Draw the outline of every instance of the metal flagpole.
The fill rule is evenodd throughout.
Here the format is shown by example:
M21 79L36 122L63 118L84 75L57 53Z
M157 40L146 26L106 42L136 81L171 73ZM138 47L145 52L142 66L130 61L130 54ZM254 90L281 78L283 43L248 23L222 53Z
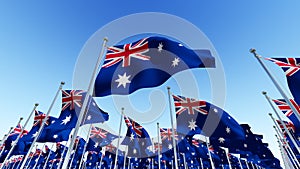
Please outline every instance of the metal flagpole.
M287 141L283 134L280 130L280 129L274 120L274 118L272 116L272 114L270 115L275 125L273 127L277 134L277 137L278 135L280 140L285 142L287 143ZM289 145L289 144L286 144L286 145L288 149L289 150L290 150L292 154L291 154L294 160L295 159L298 163L299 168L300 166L300 164L297 159L296 156L293 151Z
M187 169L186 160L185 155L186 154L182 153L184 162L184 169Z
M201 169L204 169L202 158L199 158L200 160Z
M130 169L130 162L131 158L129 157L128 161L127 168Z
M12 147L11 147L9 152L5 158L3 162L3 164L9 159L14 148L14 147L16 144L18 140L21 136L24 130L24 127L22 127L21 124L20 124L23 119L23 117L21 117L18 122L17 125L20 125L21 128L22 128L18 136L17 137L16 142L15 140L12 144ZM2 165L0 169L2 169L4 165L3 165ZM4 147L3 149L5 149ZM9 137L9 134L8 135Z
M38 156L37 160L33 168L34 169L36 168L39 160L42 153L42 151ZM46 145L44 144L41 150L41 152L44 147Z
M87 136L86 141L86 143L84 145L83 153L80 159L79 169L80 167L81 169L82 163L83 165L83 161L84 157L83 159L86 149L87 145L90 139L90 135L92 127L92 124L90 124L90 125ZM76 153L76 148L75 151Z
M287 159L285 159L283 152L285 151L282 145L282 141L284 141L280 138L281 137L275 134L276 139L277 137L277 142L278 142L282 157L285 166L289 165L289 161L288 163ZM298 168L299 168L297 164L296 165L295 160L293 156L291 160L290 158L290 162L295 166ZM285 152L291 156L293 155L288 151Z
M250 169L249 166L247 159L245 159L245 162L247 169Z
M293 158L296 162L298 167L300 167L300 164L297 158L296 157L296 156L288 144L286 139L283 134L280 130L278 126L275 121L275 120L272 116L272 114L270 115L275 125L273 127L277 134L276 136L279 136L280 140L281 140L287 143L287 147L291 153L291 154Z
M243 168L240 158L238 158L239 164L241 168L242 169L243 169Z
M59 87L53 100L49 108L45 118L44 118L40 127L38 131L38 133L36 137L34 139L32 143L31 147L30 147L28 152L31 152L35 143L37 142L37 140L41 133L45 125L49 115L55 102L56 101L59 94L62 88L65 83L66 82L61 82ZM23 169L25 165L26 160L28 159L29 153L27 153L23 162L20 168L21 169Z
M274 84L275 85L277 89L285 100L286 102L290 107L296 116L299 121L300 121L300 117L299 113L296 108L291 102L288 97L285 93L281 86L279 84L268 69L264 63L262 62L261 58L262 57L257 54L255 49L250 49L250 52L254 54L254 55L257 59L263 68L271 79Z
M89 101L89 94L90 96L94 88L95 79L98 72L98 69L100 65L102 58L103 55L105 50L106 44L108 40L109 39L105 38L104 39L101 51L96 64L91 78L89 84L86 94L86 96L83 102L82 107L80 111L76 125L74 129L74 136L71 140L70 145L69 147L73 147L77 135L79 130L79 128L82 122L84 116L85 118L86 114L86 109L88 105L87 105ZM66 169L68 165L68 161L70 160L71 152L72 149L68 149L64 163L62 168L65 169Z
M33 153L29 160L27 166L26 164L25 169L27 169L30 165L30 161L31 163L33 156L34 158L34 153L36 152L31 152ZM37 148L37 144L35 147Z
M250 160L250 163L253 169L255 169L255 168L252 162Z
M271 106L277 117L280 121L282 124L284 128L284 129L290 138L291 138L292 142L295 146L298 152L300 153L300 150L298 145L294 139L294 138L290 132L287 128L285 124L279 114L270 100L270 99L267 94L267 92L262 92L265 96L267 100ZM269 114L273 120L274 122L274 119L272 115L273 114Z
M105 151L104 149L104 153L103 155L103 151L102 149L100 162L100 167L99 168L101 169L103 157L105 156ZM105 147L104 148L105 150Z
M122 122L124 118L124 108L121 108L121 118L119 128L118 138L117 142L117 146L116 153L115 162L114 169L117 169L117 165L116 167L118 157L118 153L120 141L120 137L121 133Z
M15 127L10 127L9 132L3 136L3 139L2 139L0 144L3 145L3 144L6 140L8 136L14 128Z
M75 148L72 159L71 158L71 162L69 168L70 169L72 168L72 164L74 160L76 151L78 144L77 145L76 143Z
M171 89L168 85L167 89L168 91L169 105L170 111L170 115L172 131L172 140L173 144L174 156L175 169L178 169L178 165L177 152L176 148L175 135L175 128L173 122L174 124L173 119L173 113L171 103L171 94L170 89Z
M229 155L226 148L225 150L226 156L229 166L230 169L232 169L231 163L229 157Z
M22 161L24 156L20 156L21 158L20 162L19 163L16 167L18 169L19 169L19 166L21 162Z
M54 144L52 144L51 148L45 162L43 169L46 169L48 161L50 157L52 148L53 148Z
M37 103L35 103L34 107L26 121L20 132L18 136L12 145L10 150L5 159L4 162L11 156L11 154L13 151L19 140L23 134L24 131L26 126L27 126L28 123L34 113L36 109L39 104Z
M126 165L127 151L125 149L124 154L124 158L123 169L125 169Z
M61 167L62 162L64 159L64 155L66 150L68 149L67 144L66 144L63 150L62 155L58 164L57 169L60 169Z
M161 169L160 154L160 130L159 123L157 123L157 129L158 143L157 142L158 146L158 169ZM154 147L155 149L155 146Z
M210 161L212 168L212 169L216 169L215 168L212 158L211 153L209 149L209 146L207 137L205 135L205 140L207 148L208 148L208 152Z

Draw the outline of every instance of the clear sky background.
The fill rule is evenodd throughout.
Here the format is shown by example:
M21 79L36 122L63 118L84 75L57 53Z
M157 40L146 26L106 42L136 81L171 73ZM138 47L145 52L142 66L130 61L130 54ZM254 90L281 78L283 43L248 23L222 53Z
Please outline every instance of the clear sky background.
M1 109L0 126L0 138L5 134L11 126L15 126L20 116L27 117L36 102L40 103L39 110L47 111L61 80L66 82L65 89L72 88L73 73L78 55L85 43L93 33L106 24L120 17L139 12L161 12L176 15L192 23L205 33L216 49L224 67L226 79L226 100L224 109L232 115L239 123L249 123L253 132L264 135L264 141L269 143L271 149L277 158L279 155L278 145L275 139L271 121L267 114L272 110L260 92L265 89L271 97L280 98L279 94L252 54L248 50L253 47L257 49L258 53L265 57L276 56L298 56L300 52L299 42L300 36L300 13L299 8L300 2L294 1L287 2L266 0L242 1L235 0L221 1L198 1L194 0L186 1L181 0L163 1L142 1L132 0L130 1L52 1L20 1L0 2L0 89L2 96L0 104ZM286 84L284 75L278 67L271 63L265 62L286 89ZM111 122L115 124L120 120L111 118ZM59 109L60 101L54 106ZM105 109L110 112L116 109ZM53 115L59 115L56 111Z

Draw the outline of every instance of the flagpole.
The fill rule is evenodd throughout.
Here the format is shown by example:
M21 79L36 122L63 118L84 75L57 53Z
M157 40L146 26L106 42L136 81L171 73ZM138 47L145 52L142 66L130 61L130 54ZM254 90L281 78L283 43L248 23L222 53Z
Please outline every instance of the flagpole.
M7 161L9 160L7 159L9 159L14 147L16 143L17 142L14 142L9 152L5 158L3 162L3 164ZM24 130L24 129L21 125L22 124L20 124L23 119L23 117L21 117L18 122L17 125L20 125L21 128L21 131L17 137L16 141L18 141L18 139L22 134ZM4 168L2 167L4 166L2 165L0 169ZM4 147L3 149L5 149ZM9 134L8 135L9 137Z
M245 159L245 162L247 169L250 169L247 159Z
M242 159L238 158L239 164L241 168L242 169L243 169L242 162L241 164L241 160Z
M114 169L117 169L116 165L118 157L118 153L120 141L121 130L122 122L124 118L124 108L121 108L121 117L120 121L119 130L117 144L116 154L115 161Z
M288 129L287 128L285 124L279 114L270 100L270 98L267 94L267 92L262 92L265 96L267 100L271 106L277 117L279 119L283 126L285 131L286 131L289 137L291 138L292 142L295 146L298 152L300 153L300 150L298 145L294 139L294 137L292 137L292 135ZM274 119L272 115L273 114L269 114L273 120L274 122Z
M38 156L37 160L33 168L34 169L36 168L39 160L42 153L42 152L38 155ZM42 151L44 147L46 145L44 144L41 150Z
M101 149L101 156L100 163L100 167L99 168L101 169L103 157L105 156L105 149L104 151L104 155Z
M205 138L206 145L208 149L208 152L211 165L212 169L216 169L215 168L212 158L210 150L209 152L209 147L208 140L206 136L204 136Z
M27 126L28 123L30 119L34 113L34 112L39 104L37 102L34 106L34 107L30 114L21 130L21 131L13 144L8 154L7 155L5 160L3 161L6 161L11 155L11 154L13 151L19 140L23 134L24 131L26 126Z
M202 158L199 158L200 160L201 169L204 169Z
M105 50L106 44L108 40L107 38L104 38L101 51L96 64L94 68L92 76L90 80L88 88L86 93L86 97L84 99L81 110L80 111L76 125L74 129L74 136L71 140L70 145L69 147L73 147L75 140L79 130L79 128L86 113L87 104L89 100L89 96L93 90L94 88L95 79L98 72L99 67ZM68 165L68 161L70 160L71 150L72 149L68 149L62 168L65 169L66 169Z
M1 141L1 145L3 145L3 144L6 140L8 136L14 128L15 127L10 127L10 128L7 134L4 135L2 140Z
M37 141L37 140L39 137L48 119L50 113L55 102L56 101L60 91L61 91L62 88L65 83L66 82L61 82L59 87L53 100L49 108L45 118L44 118L40 127L38 131L38 133L36 137L34 139L30 147L28 152L31 152L33 148L33 147ZM25 162L28 158L29 154L27 153L23 162L20 168L21 169L23 169L25 165Z
M174 124L173 119L173 113L171 103L171 94L170 89L172 89L168 86L167 88L168 92L169 103L170 113L171 124L172 128L172 140L173 144L174 156L175 169L178 169L178 165L177 152L176 148L175 135L175 128L173 122Z
M125 169L126 165L127 151L125 149L124 154L124 158L123 169Z
M67 146L67 142L63 150L60 160L58 164L57 169L60 169L61 167L62 162L64 158L65 151L66 151L68 147Z
M268 69L264 63L262 62L261 57L261 56L257 54L255 49L250 49L250 52L253 53L253 54L257 59L263 68L271 79L274 84L275 85L277 89L285 100L286 102L290 107L299 121L300 121L300 116L299 114L300 112L298 112L296 107L293 105L288 97L285 93L281 86L279 84Z
M275 126L273 126L273 127L276 132L278 134L274 136L278 136L280 139L281 140L287 143L287 147L289 151L290 152L292 157L295 161L296 162L298 167L300 167L300 163L299 163L298 159L297 159L295 154L291 148L288 144L286 139L283 134L280 130L278 126L275 124ZM274 119L271 114L272 121L273 120L274 122Z
M14 128L15 127L10 127L10 129L8 133L4 135L3 140L2 138L1 147L2 145L3 147L1 151L0 154L1 156L2 154L5 149L5 144L4 147L3 145L7 139L9 135ZM1 168L3 165L0 165ZM4 164L3 162L2 164Z
M36 152L31 152L33 153L32 156L32 158L31 156L28 162L28 165L25 166L25 169L27 169L30 164L31 161L34 156L34 153ZM35 147L37 148L37 144Z
M86 143L84 145L83 153L80 159L79 169L80 168L81 168L83 162L83 158L86 150L87 145L90 139L90 135L92 127L92 124L90 124L90 125L87 136L86 141ZM76 148L75 151L76 153Z
M278 142L282 157L282 158L284 162L285 167L287 165L289 165L289 163L286 158L285 159L283 152L284 154L284 151L291 156L292 156L292 159L288 160L295 166L297 166L297 163L296 165L295 160L292 154L291 153L291 152L285 150L282 145L282 139L280 138L281 137L275 134L276 139L277 137L277 142Z
M232 169L231 163L229 158L229 154L225 149L226 156L229 166L230 169Z
M74 160L75 155L78 144L77 145L76 143L75 148L72 159L71 158L71 162L69 168L70 169L72 168L72 164Z
M159 123L157 123L157 129L158 143L158 169L161 169L160 154L160 130ZM155 150L155 146L154 144L154 148Z
M271 118L274 124L274 125L273 127L279 137L286 142L287 142L287 141L284 136L282 132L278 126L278 125L275 120L271 113L269 113L269 115ZM300 164L297 159L296 156L288 144L287 145L288 149L291 151L293 159L295 159L297 162L297 164L300 168ZM295 147L298 147L298 145L295 145ZM281 123L283 124L282 120ZM291 137L290 134L289 136ZM292 137L291 139L293 139Z
M50 157L51 151L54 145L53 143L51 147L51 148L45 162L43 169L46 169L48 161Z
M183 153L182 152L184 163L184 169L187 169L186 162L185 154Z

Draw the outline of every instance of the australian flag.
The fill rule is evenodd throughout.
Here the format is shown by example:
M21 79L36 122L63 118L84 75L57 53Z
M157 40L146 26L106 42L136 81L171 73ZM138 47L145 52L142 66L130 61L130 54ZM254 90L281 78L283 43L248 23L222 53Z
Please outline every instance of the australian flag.
M152 144L150 137L147 131L139 124L133 120L126 116L124 116L124 119L127 126L128 127L126 135L122 143L124 145L128 145L128 156L133 157L143 157L148 156L148 152L147 147L151 146Z
M245 134L243 129L235 119L230 116L227 112L220 108L212 104L205 101L200 101L193 99L180 96L173 95L174 102L176 111L177 121L177 131L183 134L190 135L198 134L202 134L211 138L216 139L220 142L223 143L227 141L238 140L245 140Z
M118 136L111 133L103 129L93 126L92 126L90 134L90 138L88 143L87 146L87 150L90 151L97 151L98 148L98 152L100 147L103 147L110 144L113 140L117 138Z
M287 117L292 121L296 128L297 132L300 132L300 123L296 116L289 105L288 105L284 99L273 99L273 101L278 107L285 115ZM300 114L300 108L298 104L292 99L290 99L291 102L298 111L296 113Z
M286 75L288 85L291 92L295 100L299 105L300 103L300 87L299 89L300 83L300 71L299 73L300 68L299 64L300 62L300 58L267 58L265 59L269 60L273 62L282 68Z
M210 68L215 67L215 61L209 50L191 50L183 44L163 37L154 36L152 37L144 38L132 43L108 47L108 49L104 63L96 79L94 95L97 97L105 96L113 94L126 95L132 93L137 90L143 88L155 87L161 85L173 75L181 71L193 68L203 68L205 67Z
M78 119L78 115L82 106L83 101L87 93L81 90L63 90L62 93L62 110L60 115L58 119L53 123L45 128L47 131L47 136L45 136L45 137L49 136L59 138L60 136L60 139L56 139L54 140L55 142L64 141L68 140L68 136L71 131L76 125ZM87 109L87 113L83 122L82 125L86 124L97 123L101 123L108 120L109 116L108 113L107 113L100 109L96 103L92 98L93 97L89 97L89 102ZM42 140L46 140L48 139L44 139Z

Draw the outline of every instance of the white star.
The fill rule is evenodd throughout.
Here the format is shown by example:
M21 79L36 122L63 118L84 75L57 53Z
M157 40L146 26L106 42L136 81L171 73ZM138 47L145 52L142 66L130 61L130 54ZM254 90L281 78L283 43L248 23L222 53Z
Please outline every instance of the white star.
M134 147L133 152L135 155L137 152L137 151Z
M32 138L34 138L38 135L38 131L36 131L32 136Z
M98 146L98 142L96 142L94 146L94 148L97 148Z
M244 147L247 148L247 144L244 144Z
M114 81L118 83L118 84L117 88L121 86L121 85L125 88L126 88L126 84L129 83L131 83L131 81L129 81L129 79L131 76L132 75L127 76L126 73L126 72L121 76L122 75L118 75L118 79Z
M184 46L180 43L178 45L180 46Z
M53 137L55 140L58 136L59 135L53 135Z
M193 120L189 121L189 126L187 126L191 129L189 130L195 130L197 126L195 121L192 119Z
M163 44L161 43L159 43L158 50L160 53L163 49L161 48L163 48Z
M60 123L66 125L70 120L71 119L71 115L67 116L63 121L62 119L62 123Z
M218 139L219 143L224 143L225 141L226 140L222 137L221 137Z
M172 65L173 67L178 66L179 62L180 62L179 58L174 58L173 62L172 60Z
M229 127L226 127L226 132L228 135L231 131Z
M91 120L91 115L89 115L88 117L87 115L87 120Z
M218 109L214 108L213 110L216 114L218 111Z
M168 149L172 149L172 145L170 143L168 146Z
M54 120L50 122L52 123L51 124L55 123L55 120Z
M133 141L134 137L134 134L131 134L130 139L130 141Z

